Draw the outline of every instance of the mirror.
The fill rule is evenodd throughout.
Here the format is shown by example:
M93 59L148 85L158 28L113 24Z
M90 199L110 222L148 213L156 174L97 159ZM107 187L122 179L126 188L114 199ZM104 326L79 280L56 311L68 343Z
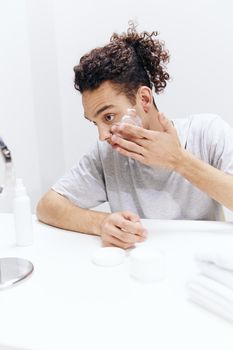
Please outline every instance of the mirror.
M30 276L34 269L33 264L29 261L21 258L13 257L5 257L0 259L0 290L5 289L11 287L20 283L26 279ZM7 191L11 188L14 181L14 174L11 153L0 136L0 197L6 198ZM2 235L5 232L1 232Z
M7 257L3 258L0 258L0 290L9 288L15 285L20 283L29 277L32 273L34 269L34 268L33 264L29 261L21 258L11 257Z

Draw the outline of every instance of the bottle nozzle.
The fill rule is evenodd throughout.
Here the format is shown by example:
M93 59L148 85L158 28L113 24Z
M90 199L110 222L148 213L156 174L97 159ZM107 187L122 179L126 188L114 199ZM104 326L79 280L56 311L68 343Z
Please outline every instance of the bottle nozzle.
M15 189L15 195L17 196L22 195L26 195L26 189L23 183L23 180L20 178L16 178Z

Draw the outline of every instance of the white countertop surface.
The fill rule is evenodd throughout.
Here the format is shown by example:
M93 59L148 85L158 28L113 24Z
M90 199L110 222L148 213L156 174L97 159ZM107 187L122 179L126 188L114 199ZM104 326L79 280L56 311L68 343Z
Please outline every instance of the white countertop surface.
M143 220L144 224L149 230L148 242L157 249L163 251L166 258L167 272L165 280L152 283L140 283L129 276L129 258L125 263L115 267L97 267L91 261L93 254L100 245L99 237L61 230L34 221L35 241L31 247L16 247L14 241L14 233L13 218L11 214L0 214L0 257L15 256L29 259L34 264L35 270L32 276L25 282L15 287L0 292L0 349L61 350L86 349L117 350L121 349L170 350L175 348L181 350L214 349L233 350L233 325L188 301L186 296L185 283L196 275L196 268L193 256L197 251L233 245L233 223Z

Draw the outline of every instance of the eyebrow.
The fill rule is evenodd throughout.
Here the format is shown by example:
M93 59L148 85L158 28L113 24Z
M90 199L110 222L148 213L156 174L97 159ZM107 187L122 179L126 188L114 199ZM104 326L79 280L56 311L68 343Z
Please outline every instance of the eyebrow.
M95 118L101 113L110 108L114 107L116 106L112 104L110 105L106 105L102 107L98 110L96 112L94 115L94 119ZM84 117L85 118L88 120L92 120L89 118L88 118L85 114Z
M98 110L96 112L94 116L95 119L100 113L101 113L110 108L114 107L114 105L110 104L112 105L106 105L102 107Z

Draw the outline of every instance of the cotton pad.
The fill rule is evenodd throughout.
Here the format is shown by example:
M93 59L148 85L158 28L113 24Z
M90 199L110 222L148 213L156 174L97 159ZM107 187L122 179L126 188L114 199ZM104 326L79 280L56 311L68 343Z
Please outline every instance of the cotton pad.
M126 115L124 115L121 120L121 123L125 123L130 124L137 126L142 126L141 119L137 116L133 117Z
M124 123L131 124L137 126L142 127L142 121L140 117L136 114L136 111L137 110L128 108L126 114L122 116L120 123Z
M120 264L123 263L124 260L126 255L126 251L123 249L116 247L102 247L97 250L93 256L92 261L95 264L99 266L107 267L110 266L115 266Z

